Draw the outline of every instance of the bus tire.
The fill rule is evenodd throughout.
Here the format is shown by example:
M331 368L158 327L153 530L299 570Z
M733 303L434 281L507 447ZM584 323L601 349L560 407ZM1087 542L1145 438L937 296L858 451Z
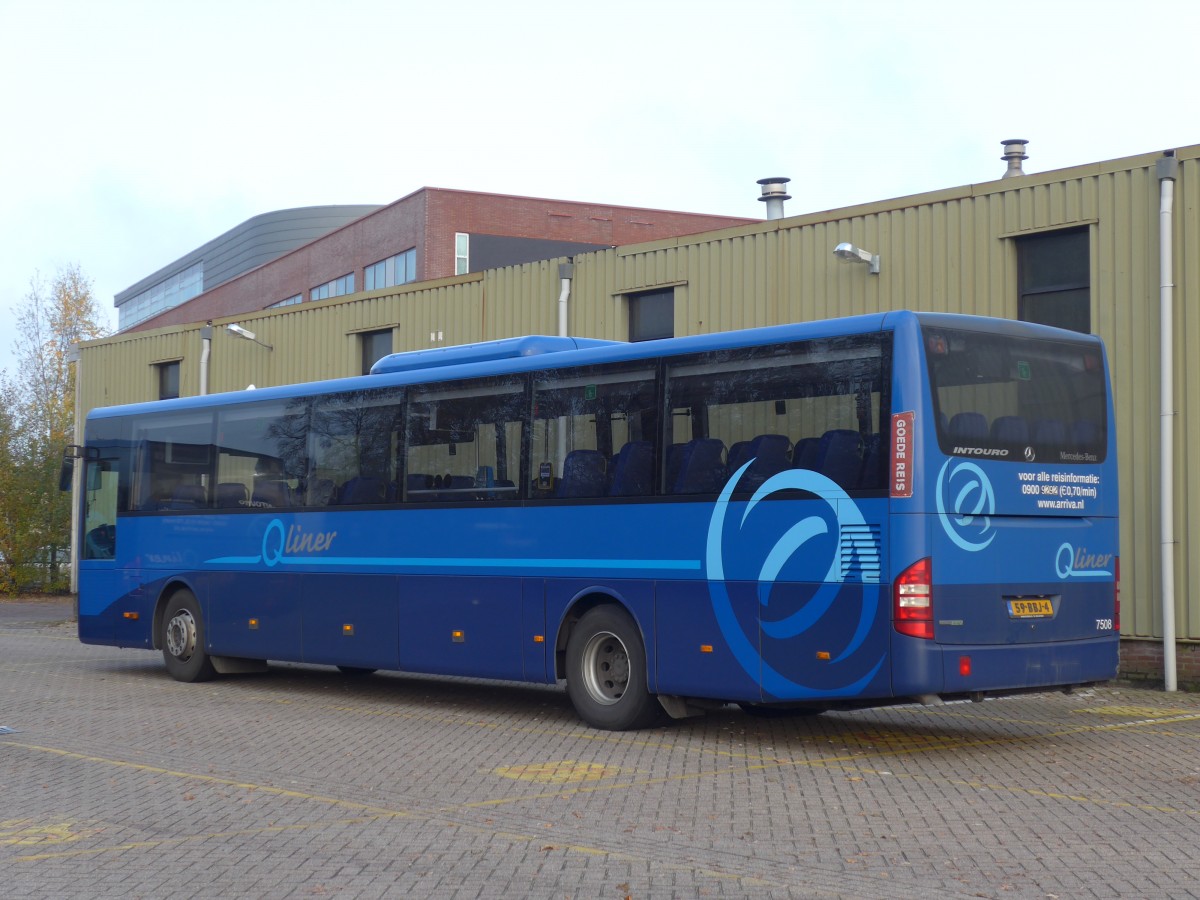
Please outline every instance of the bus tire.
M205 634L202 614L195 596L191 591L184 589L176 592L167 603L162 619L161 646L165 665L169 674L178 681L191 683L209 680L216 674L213 662L205 650Z
M659 717L660 706L647 687L647 670L645 649L638 629L628 614L613 606L601 606L588 611L573 629L566 647L567 693L579 716L589 725L606 730L623 730L650 727Z

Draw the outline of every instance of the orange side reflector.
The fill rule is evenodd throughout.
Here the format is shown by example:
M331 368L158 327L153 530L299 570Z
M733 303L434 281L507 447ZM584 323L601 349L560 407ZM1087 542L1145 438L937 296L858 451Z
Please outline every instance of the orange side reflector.
M343 634L346 636L353 636L354 632L354 624L343 624Z
M140 614L138 612L128 611L123 613L123 618L130 620L137 620L140 618Z
M700 647L700 652L705 653L713 653L713 646L709 644L702 644Z
M458 643L465 642L465 632L460 630L453 630L452 633L452 641Z
M536 643L544 643L546 638L542 635L534 635L532 640Z
M818 660L827 661L831 659L831 654L827 651L817 651L816 656Z
M250 630L257 630L259 626L259 620L256 618L251 618L248 622L248 626Z

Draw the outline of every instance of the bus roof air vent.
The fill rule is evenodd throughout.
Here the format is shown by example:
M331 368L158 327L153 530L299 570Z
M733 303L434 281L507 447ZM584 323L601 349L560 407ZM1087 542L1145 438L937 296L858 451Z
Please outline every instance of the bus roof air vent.
M391 374L416 370L520 358L580 349L615 345L621 342L593 339L550 336L527 336L485 342L397 353L383 357L372 366L370 374Z

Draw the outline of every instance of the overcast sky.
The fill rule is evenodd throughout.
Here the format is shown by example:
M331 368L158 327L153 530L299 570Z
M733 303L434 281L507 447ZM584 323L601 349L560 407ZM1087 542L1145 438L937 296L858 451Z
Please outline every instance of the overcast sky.
M926 1L805 2L611 0L603 3L362 0L207 0L204 4L126 1L0 0L0 189L0 369L12 367L13 313L36 274L47 280L63 265L79 264L115 328L114 294L251 216L272 210L320 204L387 203L427 186L744 216L765 216L756 178L791 176L789 215L997 179L1003 138L1028 138L1032 173L1200 142L1194 72L1200 3Z

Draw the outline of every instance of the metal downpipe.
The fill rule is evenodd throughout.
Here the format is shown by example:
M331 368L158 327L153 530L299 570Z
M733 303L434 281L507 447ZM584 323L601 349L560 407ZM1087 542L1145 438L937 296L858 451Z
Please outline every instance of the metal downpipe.
M1164 689L1172 692L1177 690L1175 601L1174 472L1174 432L1173 293L1173 218L1174 186L1178 171L1178 162L1169 150L1167 155L1158 161L1156 173L1160 182L1160 383L1160 517L1161 543L1161 600L1162 612Z

